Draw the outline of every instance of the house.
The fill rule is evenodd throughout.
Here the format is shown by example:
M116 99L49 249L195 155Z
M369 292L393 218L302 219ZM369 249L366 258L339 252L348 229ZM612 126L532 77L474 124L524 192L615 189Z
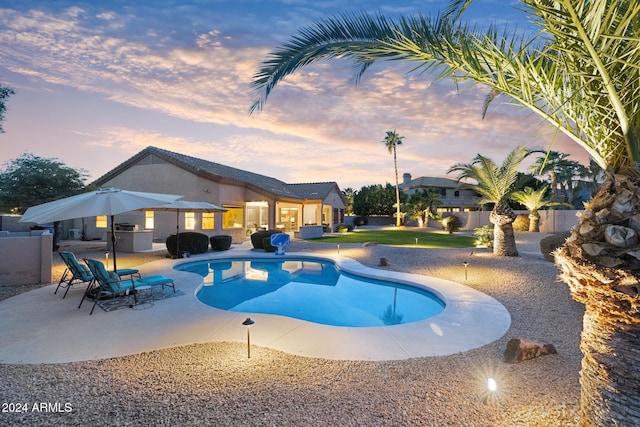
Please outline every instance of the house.
M230 234L236 242L244 240L252 233L260 229L279 229L285 232L299 232L301 227L314 226L332 230L336 223L343 222L345 202L336 182L288 184L277 179L151 146L135 155L96 180L94 184L99 187L113 187L134 191L174 194L183 196L183 200L208 202L226 208L225 212L219 213L179 212L178 223L181 231L195 231L210 235ZM176 230L176 213L147 211L118 214L116 221L141 230L153 230L154 241L162 241ZM96 224L84 225L85 234L89 237L106 234L106 220L99 218Z
M472 190L460 189L460 185L457 181L445 178L429 177L420 177L415 179L408 173L404 173L402 182L399 187L403 192L409 196L426 189L434 189L440 193L440 199L441 205L438 209L438 212L458 212L475 211L480 209L478 202L479 198L478 194Z

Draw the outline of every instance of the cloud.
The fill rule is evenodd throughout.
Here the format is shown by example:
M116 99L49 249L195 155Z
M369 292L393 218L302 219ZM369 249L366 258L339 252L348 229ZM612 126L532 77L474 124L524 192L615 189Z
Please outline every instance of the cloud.
M539 125L536 119L506 107L493 109L483 121L480 110L487 90L481 87L465 87L459 95L449 84L435 83L425 74L407 74L409 67L396 62L379 64L369 69L358 86L354 85L351 64L339 61L328 61L305 68L281 82L272 94L264 111L251 116L247 113L253 97L249 89L252 76L273 45L271 41L293 33L301 23L322 15L336 4L323 4L324 9L314 9L296 1L284 14L262 17L257 9L253 15L237 16L237 22L209 10L205 20L201 8L167 1L168 8L141 6L132 14L124 10L102 10L93 5L46 11L45 6L24 10L0 9L0 63L12 72L40 79L44 82L94 94L114 102L183 124L209 125L210 135L190 135L181 128L162 132L145 127L105 127L86 137L95 147L118 147L120 157L154 145L295 182L345 179L343 185L355 187L394 180L391 158L380 142L388 130L396 129L406 139L398 154L399 169L417 175L442 176L453 163L469 161L479 152L498 160L517 145L548 147L551 140L549 129ZM559 146L575 151L574 145L562 140Z

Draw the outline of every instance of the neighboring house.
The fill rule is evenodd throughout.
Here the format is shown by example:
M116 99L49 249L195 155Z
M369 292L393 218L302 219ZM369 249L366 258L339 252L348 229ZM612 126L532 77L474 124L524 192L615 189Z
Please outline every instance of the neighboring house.
M473 190L459 189L460 185L457 181L445 178L423 177L413 179L410 173L403 173L403 182L398 186L402 191L409 196L426 189L434 189L440 193L439 201L443 204L438 208L438 212L456 212L475 211L480 209L478 202L479 196Z
M181 231L194 231L212 235L226 234L232 236L234 241L241 241L257 229L280 229L286 232L296 232L304 225L324 225L326 229L332 229L338 223L343 222L345 202L336 182L297 184L288 184L273 178L155 147L148 147L96 180L94 184L99 187L114 187L128 190L182 195L185 201L205 201L228 209L223 213L180 212L178 223ZM116 216L116 222L137 225L139 230L153 229L155 241L161 241L176 231L176 212L143 211L123 214ZM103 220L97 224L100 228L85 225L85 234L89 237L104 236L106 224Z

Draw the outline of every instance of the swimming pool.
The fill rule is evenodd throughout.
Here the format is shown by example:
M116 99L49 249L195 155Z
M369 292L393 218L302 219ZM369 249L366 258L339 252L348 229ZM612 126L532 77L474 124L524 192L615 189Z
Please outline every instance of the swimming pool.
M180 264L175 269L200 274L205 280L196 296L203 303L219 309L247 313L263 313L285 316L325 325L351 327L367 327L397 325L421 321L440 314L445 308L445 302L429 290L391 281L367 278L343 272L331 261L323 259L297 258L262 258L250 259L201 260Z

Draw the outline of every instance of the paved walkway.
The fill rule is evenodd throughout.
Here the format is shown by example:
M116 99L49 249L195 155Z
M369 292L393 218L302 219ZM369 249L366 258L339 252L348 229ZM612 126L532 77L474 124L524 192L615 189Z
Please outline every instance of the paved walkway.
M213 308L203 304L195 296L203 281L202 276L172 269L175 264L186 261L166 259L145 264L140 268L142 275L163 274L174 278L176 285L185 295L154 302L153 306L104 312L98 306L90 316L92 301L87 301L78 309L84 287L72 287L65 299L53 293L56 285L51 285L18 295L0 302L0 319L4 320L0 333L0 364L56 363L100 359L201 342L246 342L246 327L241 324L248 315ZM481 346L500 338L509 328L511 319L506 309L495 299L460 284L435 278L368 268L353 260L337 256L329 256L343 269L351 272L414 283L429 287L448 303L445 310L433 318L404 325L363 328L331 327L275 315L251 314L256 323L251 328L251 344L305 356L349 360L396 360L417 357L453 354ZM274 257L274 255L247 250L245 246L221 253L209 253L191 257L190 261L198 259L250 256ZM290 252L289 256L305 255ZM306 254L317 258L318 254Z

